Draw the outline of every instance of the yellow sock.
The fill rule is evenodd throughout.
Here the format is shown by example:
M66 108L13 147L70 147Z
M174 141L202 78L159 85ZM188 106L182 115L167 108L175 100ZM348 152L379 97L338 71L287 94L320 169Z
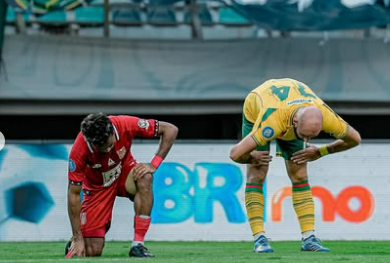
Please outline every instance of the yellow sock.
M263 221L264 213L264 199L262 187L262 184L254 183L247 183L245 193L245 203L247 214L249 220L253 235L255 235L261 232L264 232L264 219Z
M310 186L307 179L303 181L295 183L293 183L292 192L292 197L293 205L299 221L302 233L308 231L314 230L314 203Z

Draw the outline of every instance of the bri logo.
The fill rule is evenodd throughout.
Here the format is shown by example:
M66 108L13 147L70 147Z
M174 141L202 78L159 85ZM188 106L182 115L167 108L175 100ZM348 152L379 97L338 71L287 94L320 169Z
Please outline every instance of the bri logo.
M242 223L246 222L246 215L242 204L238 199L237 195L243 185L243 177L240 169L236 165L225 163L196 163L193 170L182 164L178 163L163 163L154 175L153 189L155 194L155 200L152 212L152 219L153 223L177 223L186 221L192 217L196 223L212 223L215 210L214 205L219 204L226 215L227 220L231 223Z

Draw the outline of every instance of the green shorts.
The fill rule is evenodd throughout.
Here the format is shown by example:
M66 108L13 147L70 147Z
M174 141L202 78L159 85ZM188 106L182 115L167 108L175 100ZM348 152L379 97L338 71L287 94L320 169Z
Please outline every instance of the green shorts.
M281 139L276 139L276 156L282 157L286 160L290 160L292 156L292 154L304 148L304 141L298 138L290 141L279 140ZM246 119L244 115L243 114L242 134L242 138L245 138L253 129L254 123L251 122ZM262 146L259 146L255 149L258 151L269 151L270 149L270 143L269 141L266 145Z

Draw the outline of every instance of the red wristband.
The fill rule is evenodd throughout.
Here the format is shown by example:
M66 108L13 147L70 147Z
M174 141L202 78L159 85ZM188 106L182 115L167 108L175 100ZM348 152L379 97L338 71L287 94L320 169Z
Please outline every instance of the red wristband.
M155 155L153 159L152 159L150 164L156 169L159 167L163 160L163 158L157 155Z

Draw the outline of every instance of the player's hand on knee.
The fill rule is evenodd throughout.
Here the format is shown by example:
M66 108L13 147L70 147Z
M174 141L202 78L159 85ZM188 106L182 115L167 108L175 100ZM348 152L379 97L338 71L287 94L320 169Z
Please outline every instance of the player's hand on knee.
M295 152L290 160L297 164L302 164L319 159L321 156L317 147L311 144L307 144L308 148Z
M144 163L138 163L133 169L133 177L135 181L143 177L148 173L153 174L156 170L152 165Z
M255 166L260 166L267 165L272 161L272 157L269 152L270 151L254 151L250 153L253 158L253 161L250 163Z

